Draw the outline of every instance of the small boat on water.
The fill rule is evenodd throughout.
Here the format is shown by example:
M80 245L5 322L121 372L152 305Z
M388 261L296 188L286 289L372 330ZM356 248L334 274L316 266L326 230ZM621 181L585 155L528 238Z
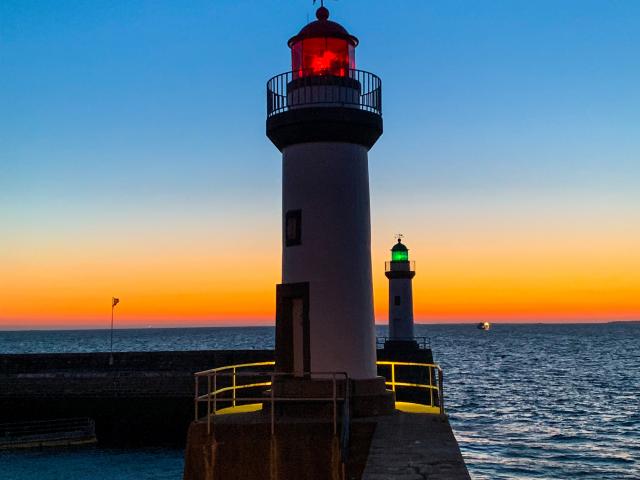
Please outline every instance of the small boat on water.
M477 328L481 330L488 330L491 328L491 324L488 322L481 322L477 324Z

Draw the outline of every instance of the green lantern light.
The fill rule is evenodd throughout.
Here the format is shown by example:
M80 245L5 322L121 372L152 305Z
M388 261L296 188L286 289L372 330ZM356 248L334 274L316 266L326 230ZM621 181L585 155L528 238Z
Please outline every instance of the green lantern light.
M393 251L392 254L392 261L408 261L408 251Z
M391 253L392 251L392 256L391 260L394 262L406 262L409 260L408 251L407 247L402 243L400 237L397 244L392 248Z

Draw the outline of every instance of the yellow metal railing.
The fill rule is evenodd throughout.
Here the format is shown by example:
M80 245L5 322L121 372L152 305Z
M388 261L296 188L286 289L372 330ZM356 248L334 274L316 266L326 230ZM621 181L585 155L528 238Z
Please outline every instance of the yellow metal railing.
M225 366L195 373L196 387L196 406L199 399L203 398L199 394L199 379L205 377L208 383L207 388L208 395L205 395L210 402L212 396L215 403L219 394L226 392L231 392L232 396L230 400L232 407L236 407L238 399L237 394L238 390L270 386L272 381L237 385L238 370L241 369L271 366L275 366L275 361L258 362ZM220 388L217 387L217 382L218 376L231 377L231 386ZM269 370L262 372L258 371L248 372L253 376L258 376L270 374ZM213 414L217 413L217 405L214 405ZM213 382L213 391L211 384Z
M333 421L334 435L337 431L338 403L349 404L349 379L347 374L343 372L303 372L304 376L316 375L320 378L331 381L332 387L331 396L317 397L276 397L273 388L269 389L268 395L238 396L237 391L272 386L276 377L291 377L291 373L282 373L271 370L255 370L256 367L274 367L275 361L260 362L227 366L195 373L195 395L194 400L195 420L199 421L200 405L206 402L206 411L207 431L211 432L211 418L218 414L237 413L260 410L265 402L270 403L271 431L273 435L275 426L275 402L333 402ZM201 379L206 379L206 392L201 394ZM243 378L250 378L250 383L237 383ZM255 381L256 377L267 377L268 381ZM229 386L219 386L226 379ZM218 408L219 403L229 405L223 408ZM239 371L239 369L254 368L250 371ZM230 397L223 395L230 392ZM339 389L340 384L345 386Z
M275 411L272 404L276 401L294 401L290 398L276 398L272 388L268 398L260 395L248 396L239 396L237 392L263 387L271 387L275 376L290 376L290 374L276 373L272 369L256 370L259 368L275 366L274 361L230 365L195 373L195 420L199 421L199 406L206 402L207 420L210 429L211 417L217 414L246 411L249 402L262 402L267 401L272 403L271 414ZM402 404L412 406L406 411L444 414L443 383L442 369L436 364L414 362L378 361L376 365L390 367L390 379L387 375L386 385L395 392L402 388L419 389L426 389L426 398L417 402L396 402L397 409ZM312 373L325 375L332 379L334 387L332 397L307 399L294 399L298 401L332 401L334 405L334 424L336 419L337 402L345 400L345 396L339 398L336 385L337 375L347 381L346 374L338 372L314 372ZM413 367L411 378L416 378L415 369L425 369L428 373L428 383L421 383L399 380L407 376L398 374L398 370L406 367ZM206 392L202 395L201 390L206 379ZM252 403L257 409L261 408L262 403ZM241 383L242 378L249 378L249 383ZM258 377L263 377L264 381L255 381ZM219 404L226 405L219 409Z
M199 419L199 407L201 403L206 403L208 429L210 429L210 420L212 416L224 411L230 411L238 406L238 402L258 401L258 398L250 397L238 397L237 391L272 386L272 370L260 371L254 370L260 367L271 367L275 366L275 361L266 361L225 366L195 373L195 396L194 400L195 420ZM242 384L238 384L238 376L242 378L249 376L253 379L262 376L268 376L270 380ZM231 386L218 386L219 380L230 379ZM206 391L204 395L200 393L201 389L201 380L206 380ZM255 369L250 372L241 372L237 371L249 368ZM228 405L223 408L218 408L218 402ZM231 393L231 398L221 396L227 392Z
M387 377L386 385L390 387L392 391L396 392L398 387L418 389L426 389L427 397L423 403L418 401L417 405L423 405L430 408L438 410L440 414L444 414L443 377L443 372L440 366L436 364L413 362L389 361L377 361L377 366L386 366L390 367L390 379ZM403 367L417 367L421 369L425 369L428 373L428 383L419 383L403 381L398 381L398 369Z

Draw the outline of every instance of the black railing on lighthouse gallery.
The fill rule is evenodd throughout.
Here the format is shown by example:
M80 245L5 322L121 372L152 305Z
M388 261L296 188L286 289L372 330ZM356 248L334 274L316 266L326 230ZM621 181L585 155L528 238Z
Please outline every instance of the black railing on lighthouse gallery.
M372 73L360 70L351 69L343 76L324 74L314 74L297 71L287 72L273 77L267 83L267 117L305 106L320 106L335 107L344 106L352 108L358 108L378 115L382 115L382 83L380 78Z

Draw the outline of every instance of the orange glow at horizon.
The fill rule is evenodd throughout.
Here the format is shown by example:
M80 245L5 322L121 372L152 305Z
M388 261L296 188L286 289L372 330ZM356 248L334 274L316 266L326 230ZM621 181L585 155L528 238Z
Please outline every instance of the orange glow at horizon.
M241 259L216 257L212 252L224 251L224 245L196 245L190 250L179 249L161 253L148 246L122 245L100 255L56 250L57 255L17 255L6 265L12 273L0 281L5 300L0 317L0 327L20 328L39 327L104 327L108 325L111 295L118 296L122 301L116 308L118 326L160 326L236 324L274 324L275 284L279 282L279 255L269 255L268 250L279 252L278 235L271 232L271 239L260 249L238 242L238 250L244 252ZM503 321L591 321L636 320L640 318L640 257L632 243L617 242L616 248L599 249L552 248L529 244L496 245L491 243L453 247L435 243L420 244L416 235L409 244L411 259L417 261L417 274L414 280L414 308L417 322L473 321L480 319ZM386 323L388 294L383 268L390 245L377 245L373 259L376 323Z
M122 300L116 308L116 326L244 325L273 324L275 315L275 286L280 280L280 233L277 227L280 212L274 211L255 217L242 212L226 213L218 221L202 222L207 212L171 216L172 222L123 220L114 236L109 224L96 230L82 226L51 229L48 233L22 231L19 236L4 235L0 251L0 290L4 294L0 310L0 328L108 327L112 295ZM527 209L527 205L498 208L461 198L459 206L434 205L420 212L422 221L415 222L415 211L406 212L407 218L374 209L372 254L376 322L387 323L388 283L383 271L398 226L410 226L403 233L417 272L414 282L414 309L416 322L453 322L482 320L512 322L563 322L640 320L640 224L634 209L614 215L607 210L585 209L581 217L571 205L558 213L545 205ZM233 239L220 235L221 230L234 230ZM429 205L428 201L415 201L416 205Z

